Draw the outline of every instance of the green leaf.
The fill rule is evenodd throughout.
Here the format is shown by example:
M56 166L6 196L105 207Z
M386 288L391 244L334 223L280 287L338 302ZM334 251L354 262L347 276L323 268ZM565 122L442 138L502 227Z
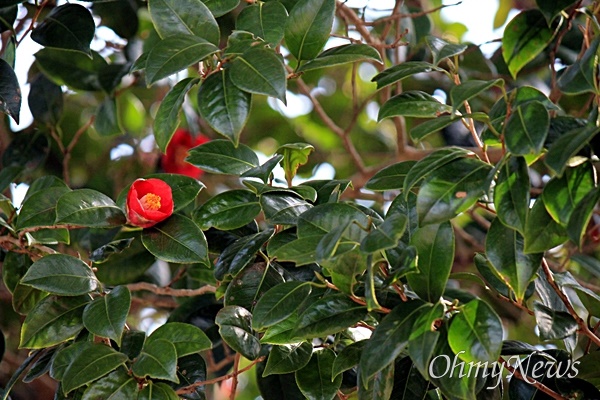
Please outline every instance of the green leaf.
M565 228L552 219L546 208L543 198L539 197L536 201L531 211L528 216L524 234L525 243L524 250L525 253L541 253L565 242L568 240Z
M445 372L447 368L451 368L452 360L459 360L451 349L445 334L444 334L434 351L435 356L433 356L430 374L430 381L439 387L444 397L451 399L476 399L476 388L477 378L476 374L468 374L457 371L454 373L449 373Z
M529 174L526 160L522 157L510 157L500 168L500 172L494 190L494 205L496 209L498 218L507 226L515 229L523 234L525 230L526 221L530 202L530 185Z
M16 312L22 315L26 315L43 299L48 296L48 293L43 291L38 290L30 286L19 284L13 290L12 302L12 306L15 311Z
M337 253L339 254L345 252L347 247L353 248L355 246L350 243L346 246L340 247L339 244L349 224L345 224L333 228L330 232L322 236L315 250L316 258L317 262L323 262L332 261L333 256Z
M100 81L100 71L108 65L106 61L99 53L92 51L92 58L82 53L50 48L44 48L35 54L37 64L42 71L52 80L57 84L62 85L66 85L73 89L88 91L99 91L103 90L103 86ZM2 76L6 76L3 71Z
M569 220L567 227L567 235L575 244L581 248L585 234L593 213L594 208L600 199L600 188L595 188L584 196L577 204Z
M518 155L539 154L541 151L548 133L549 124L550 122L548 112L543 104L536 101L535 101L516 107L512 112L506 124L505 131L505 141L507 149L513 154Z
M453 351L463 360L467 362L494 362L498 359L502 347L503 331L502 322L494 310L485 302L477 299L476 299L469 302L461 308L461 312L457 314L452 318L448 332L448 342Z
M288 318L275 325L272 326L266 330L260 340L261 343L274 344L278 345L299 343L298 341L294 336L293 332L298 319L298 314L294 313Z
M207 370L205 360L198 354L192 354L178 359L177 371L177 375L180 381L179 384L171 385L172 388L176 390L191 386L198 382L206 381L207 377ZM205 391L205 387L201 386L199 387L195 387L194 391L187 395L190 397L197 395L202 399ZM179 399L177 396L174 400Z
M251 94L241 90L233 84L230 78L230 73L227 69L220 72L214 73L204 80L198 92L198 101L200 116L214 129L219 133L227 137L237 146L239 142L239 138L242 130L245 125L249 115L251 106ZM254 167L258 165L258 159L255 164ZM239 173L249 170L245 169Z
M64 374L66 370L79 354L87 348L90 343L85 341L78 341L80 342L75 342L67 346L58 347L55 355L53 356L49 373L50 377L59 381L63 379Z
M439 131L457 121L456 117L453 115L444 115L436 117L437 118L422 122L410 130L410 135L413 140L417 141L421 141L427 136L431 134Z
M593 125L585 125L587 126L572 130L558 138L549 149L544 159L545 164L558 176L562 176L563 173L568 164L570 158L575 156L600 130L600 128Z
M215 45L218 45L220 37L219 27L215 19L205 4L199 0L149 0L148 7L154 26L162 39L175 35L194 35L203 39Z
M310 60L316 58L328 40L332 28L335 10L335 0L298 0L291 10L286 24L284 33L285 41L287 47L297 60Z
M132 330L131 329L123 332L122 339L122 344L120 347L120 351L127 355L130 360L133 360L138 357L141 351L146 340L146 333L142 331Z
M243 173L240 177L255 177L261 179L266 185L272 177L272 172L283 158L283 154L282 156L277 154L271 158L261 165L253 168ZM242 183L246 184L246 182L253 184L257 182L249 181L245 181ZM314 196L316 199L316 190ZM270 187L274 190L276 188Z
M411 168L415 165L416 161L404 161L389 166L382 169L377 172L369 179L365 185L365 188L374 191L381 191L398 189L402 189L407 175Z
M126 399L133 399L137 398L138 392L138 385L136 380L128 374L124 368L119 368L102 378L92 383L84 393L82 400L111 399L117 399L121 398Z
M94 122L94 126L98 134L102 136L110 136L124 133L120 122L117 107L116 98L107 96L98 107L96 114L96 118Z
M574 168L570 168L566 169L562 176L552 178L546 185L542 193L542 197L547 210L555 221L566 227L572 214L576 207L586 194L590 192L595 186L596 179L594 169L591 163L585 162Z
M375 76L371 81L377 83L377 89L380 89L386 86L393 84L416 74L432 72L432 71L443 72L444 70L430 63L422 61L407 61L386 69Z
M31 33L31 39L45 47L51 47L78 51L90 56L90 45L95 33L95 25L91 12L85 7L78 4L65 4L55 8L35 27Z
M440 103L436 98L424 92L415 90L406 91L389 99L379 110L378 121L388 118L399 116L425 118L434 118L442 114L452 112L452 107L448 105Z
M257 337L253 335L251 327L252 315L249 311L242 307L236 306L226 306L219 311L216 317L215 323L219 326L219 333L225 342L234 350L238 352L248 359L253 360L257 358L259 354L261 346Z
M409 337L407 350L414 364L424 377L429 378L429 366L440 334L437 330L436 323L442 320L445 313L445 306L439 302L434 305L424 305L420 315L415 321Z
M176 212L184 208L195 200L201 190L205 187L202 183L195 179L184 175L164 173L155 173L144 176L147 178L157 178L163 180L171 187L174 206L174 211ZM126 197L129 187L128 187L121 192L123 197L119 196L117 202L119 206L125 207Z
M246 51L235 59L231 64L230 75L231 82L243 91L251 93L262 94L276 98L286 103L286 89L287 81L285 68L281 58L272 50L256 47Z
M103 228L119 226L125 223L125 217L121 209L116 205L114 201L107 196L99 192L89 189L81 189L68 192L59 198L56 207L56 224L71 224L97 228Z
M360 250L364 252L372 253L377 251L395 247L406 230L408 218L404 215L398 214L392 214L385 219L383 223L371 230L361 243Z
M549 25L553 20L557 16L564 10L576 2L575 0L554 0L548 1L536 0L536 3L546 19Z
M125 363L127 356L114 350L110 347L102 344L86 342L79 354L75 357L65 371L61 383L64 393L67 394L73 390L85 385L109 373Z
M180 71L198 62L219 51L218 47L203 38L187 34L175 34L160 41L154 46L148 55L146 62L146 80L149 85Z
M57 125L62 115L63 109L63 93L61 87L52 82L41 73L31 83L30 91L28 97L28 101L31 112L35 120L46 124Z
M301 369L295 372L296 381L301 392L307 399L314 400L333 400L335 397L342 383L342 376L332 377L332 367L336 357L335 353L330 349L325 348L314 351L308 363Z
M344 348L337 356L332 367L332 374L334 378L343 372L351 369L358 365L365 344L369 341L365 340L361 340L356 342L352 343Z
M179 114L187 93L191 88L200 81L196 78L185 78L180 81L169 91L160 104L154 122L154 134L158 147L164 154L168 145L180 122L179 118Z
M492 168L489 164L473 158L461 158L432 171L426 178L419 191L417 199L417 208L420 224L424 225L434 223L440 223L448 220L468 209L485 193L489 173Z
M188 323L173 322L169 322L156 329L147 339L145 346L149 346L156 341L166 340L172 343L175 347L178 358L212 348L212 342L201 329Z
M320 261L321 266L326 269L331 276L331 279L334 285L343 293L350 295L354 295L354 287L358 284L357 277L363 275L367 268L367 256L356 248L355 250L343 252L342 254Z
M285 233L276 235L269 241L267 249L271 258L282 262L286 261L293 262L298 266L309 264L316 262L316 248L322 239L324 235L316 235L299 238L289 236Z
M222 281L228 274L234 277L256 259L256 254L271 237L273 234L273 229L268 229L252 235L242 237L231 244L222 252L215 266L215 278Z
M419 272L414 274L408 274L407 279L410 286L420 298L435 304L443 294L453 264L455 251L454 232L452 226L448 221L443 223L427 225L417 229L411 239L411 243L417 250L418 256L417 265Z
M259 165L258 157L255 152L246 145L240 144L236 148L232 142L225 140L213 140L189 150L189 155L186 160L191 163L206 171L221 174L240 175L249 170Z
M499 219L495 219L492 223L488 232L485 247L488 258L495 270L506 284L510 287L515 294L517 301L522 301L529 284L535 277L537 271L540 265L543 254L538 253L534 254L524 254L524 239L517 231L507 227L502 224Z
M312 289L311 285L307 282L292 281L280 284L270 289L258 300L253 311L252 327L257 331L261 331L284 320L294 313L309 295Z
M461 44L453 44L446 41L442 39L432 36L427 36L426 38L427 44L431 51L433 56L433 64L437 65L443 60L463 53L467 49L467 45Z
M326 68L344 64L362 61L374 61L382 63L381 58L377 50L366 44L347 44L328 49L321 53L314 59L302 65L298 68L298 72L303 72L322 68Z
M162 339L158 339L151 342L147 341L144 346L140 354L134 363L131 370L136 377L143 378L147 377L158 379L162 379L177 383L178 379L176 375L177 361L177 354L175 346L170 340Z
M172 387L163 382L158 382L150 381L147 386L146 386L140 391L138 395L137 400L176 400L180 399L180 398Z
M541 303L536 301L534 304L534 311L538 328L539 328L540 339L545 340L550 340L563 339L576 333L578 329L577 323L571 315L566 311L555 310L545 306Z
M285 172L286 180L290 187L293 177L297 174L298 167L307 163L309 155L314 151L314 147L312 145L304 143L294 143L290 144L286 144L280 147L276 152L283 155L283 163L282 165Z
M21 105L21 91L17 77L12 67L7 62L0 58L0 112L7 114L18 124L19 122L19 116Z
M33 263L21 280L21 283L50 293L67 296L76 296L86 294L95 290L98 288L98 281L90 267L80 259L64 254L50 254Z
M476 80L469 80L457 86L452 87L450 94L451 103L453 106L454 111L462 107L463 103L472 99L473 98L495 86L502 87L504 86L504 80L500 79L488 81Z
M236 29L238 30L250 32L256 37L262 38L274 48L279 44L283 37L285 25L288 15L284 6L278 1L256 3L243 9L238 16L236 22Z
M394 377L395 378L395 364L390 364L378 372L368 381L368 385L359 385L358 390L358 400L385 400L390 399L395 387Z
M366 317L367 311L365 306L355 303L345 294L340 293L324 297L311 304L300 316L294 332L296 337L304 339L323 337L334 334L354 325Z
M318 235L322 236L339 226L348 225L348 229L344 233L343 237L359 244L368 233L363 229L369 226L371 220L362 211L348 204L336 203L326 203L314 207L298 217L297 232L299 238Z
M22 277L28 270L32 263L30 257L26 254L22 254L15 252L8 252L3 260L2 277L4 284L10 293L12 294L19 283Z
M418 300L413 300L408 302L399 304L386 316L382 320L375 330L363 349L359 365L362 383L366 384L368 380L381 370L393 362L407 346L414 322L420 316L424 309L420 306L424 304Z
M109 338L115 341L120 348L121 344L121 338L129 311L131 302L131 295L127 286L117 286L105 296L97 298L86 306L83 313L83 323L87 330L98 336Z
M233 230L244 226L254 220L261 210L258 197L252 192L247 190L230 190L221 193L213 197L193 212L193 218L203 231L213 227L222 230Z
M313 350L313 347L311 343L305 341L300 343L274 346L269 354L266 366L262 375L263 377L275 374L284 374L294 372L304 367L310 361Z
M45 188L43 191L37 191L26 198L21 207L16 224L16 229L19 230L26 228L41 226L53 226L56 218L56 206L59 198L64 194L71 190L63 183L62 185Z
M585 52L582 58L577 60L571 65L562 71L557 81L558 86L561 91L567 94L579 94L587 92L595 93L597 89L595 82L595 73L597 62L598 49L600 44L600 38L596 37Z
M89 301L89 297L85 296L71 297L66 297L48 296L41 301L30 311L25 320L22 327L19 347L32 349L49 347L73 338L83 329L82 316L83 310L85 306Z
M263 262L255 262L240 271L228 286L224 296L224 306L236 305L252 310L257 302L257 300L263 296L266 291L284 282L282 275L274 266Z
M270 192L260 196L260 204L264 212L267 222L274 224L291 225L296 224L297 218L302 214L312 208L311 204L296 196L292 196L287 194L283 194L278 192Z
M504 59L513 78L515 78L520 70L542 52L552 39L554 35L553 31L549 28L544 17L540 11L532 8L531 10L523 11L513 18L505 28L502 40L502 54Z
M166 220L142 231L142 243L147 250L158 258L168 262L179 263L200 263L206 265L210 265L208 258L208 248L205 236L198 226L194 222L188 218L180 215L174 214Z
M216 19L226 14L236 8L241 0L204 0L203 2L213 15Z

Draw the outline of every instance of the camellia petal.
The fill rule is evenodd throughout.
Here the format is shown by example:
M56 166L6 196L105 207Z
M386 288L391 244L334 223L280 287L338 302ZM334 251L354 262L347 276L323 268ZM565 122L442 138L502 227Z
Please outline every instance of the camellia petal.
M148 179L137 179L130 187L127 197L126 206L128 222L133 225L145 228L151 227L169 217L173 212L174 206L171 187L165 182L159 179L153 178Z
M209 141L206 136L199 134L194 137L191 133L184 129L178 129L173 136L166 149L166 153L161 157L161 166L166 173L174 173L188 176L195 179L199 179L205 171L185 161L188 154L188 150L192 148L200 145Z

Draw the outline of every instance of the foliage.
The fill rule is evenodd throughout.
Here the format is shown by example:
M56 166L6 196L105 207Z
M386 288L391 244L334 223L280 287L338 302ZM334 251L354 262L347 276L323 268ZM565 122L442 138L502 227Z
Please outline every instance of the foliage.
M337 0L178 0L63 2L1 1L0 110L6 115L0 130L0 241L3 279L0 354L10 364L11 378L0 376L0 399L26 397L23 382L55 385L56 399L211 399L219 383L229 382L230 398L236 398L239 375L253 369L263 399L484 399L599 398L598 369L600 311L597 204L600 196L595 167L600 133L598 63L600 1L542 0L520 11L506 26L500 50L488 57L477 47L441 35L440 1L428 8L419 1L396 1L393 10L377 11L372 0L359 9ZM10 118L18 123L23 97L14 67L28 36L41 46L29 71L29 106L35 121L21 131L10 130ZM293 99L308 101L313 112L293 118L283 117L273 109ZM325 161L336 170L336 179L299 179ZM496 18L499 27L512 7L525 6L503 1ZM28 189L21 203L11 183L27 183ZM503 369L509 374L507 389L500 382Z

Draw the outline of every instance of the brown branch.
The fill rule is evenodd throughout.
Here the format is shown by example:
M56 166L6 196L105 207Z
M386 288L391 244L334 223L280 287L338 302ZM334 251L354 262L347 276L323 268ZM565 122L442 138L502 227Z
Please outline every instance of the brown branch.
M154 284L149 283L145 282L137 282L139 283L128 284L127 286L130 291L149 291L155 294L162 295L172 296L177 297L190 297L202 295L208 293L214 293L216 290L215 286L207 285L197 289L175 289L168 287L160 287Z
M506 369L513 374L513 376L528 383L549 396L554 399L561 400L566 400L567 398L555 392L551 389L545 385L538 381L532 378L525 376L517 369L509 365L508 362L501 357L499 357L498 361Z
M379 24L388 22L398 20L405 18L415 18L427 15L438 11L444 8L449 7L456 6L462 4L462 0L458 2L453 4L442 5L428 10L424 10L419 12L409 13L394 13L387 17L380 18L372 22L365 22L364 24L367 26L375 26Z
M18 47L25 38L34 28L34 26L41 13L45 6L49 4L52 0L44 0L40 5L36 11L35 15L33 17L29 26L18 41L17 40L16 46Z
M237 379L239 372L239 364L241 356L239 353L236 353L234 361L233 371L232 382L230 390L230 400L235 400L236 395L237 393L238 379Z

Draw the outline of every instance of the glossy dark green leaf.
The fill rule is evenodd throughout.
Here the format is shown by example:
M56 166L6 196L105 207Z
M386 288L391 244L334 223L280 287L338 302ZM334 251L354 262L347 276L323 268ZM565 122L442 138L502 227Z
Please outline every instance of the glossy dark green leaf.
M231 244L222 252L215 266L215 276L218 280L222 280L228 275L235 276L253 261L256 257L257 253L270 238L273 234L273 229L268 229L252 235L242 237Z
M151 378L162 379L177 383L178 379L176 375L177 359L177 354L175 346L170 340L162 339L158 339L151 342L147 341L144 346L139 356L136 360L132 367L132 371L134 375L140 378L151 377Z
M271 1L263 3L256 3L243 9L238 16L236 22L236 29L252 33L256 37L261 38L275 48L283 38L285 25L288 15L284 6L278 1Z
M501 87L504 86L504 80L500 79L487 81L477 80L470 80L452 88L450 91L450 97L454 110L461 108L464 102L468 101L495 86Z
M203 231L213 227L222 230L230 230L242 227L253 221L256 216L260 213L261 209L258 199L255 194L247 190L230 190L221 193L213 197L193 212L193 218Z
M425 305L420 314L413 324L413 329L409 337L407 350L415 366L424 377L428 377L429 366L438 340L440 335L436 328L436 322L443 319L445 311L444 306L439 302L434 305Z
M358 390L358 400L383 400L390 399L395 385L394 379L395 377L395 364L389 364L381 370L376 373L368 382L368 385L359 385Z
M298 339L296 339L294 333L294 329L298 320L298 314L294 312L291 316L277 324L270 327L265 331L260 340L261 343L273 344L277 345L290 344L298 343Z
M375 173L367 182L365 185L366 189L377 191L381 191L399 189L403 187L408 171L415 165L416 161L404 161L384 168Z
M131 302L131 295L127 286L117 286L105 296L99 297L85 307L83 315L83 322L86 329L95 335L112 339L120 346L121 344L121 338L129 311Z
M201 0L150 0L148 6L153 23L158 33L163 39L177 34L193 36L194 35L204 39L217 46L220 38L220 34L218 24L208 8Z
M64 194L71 190L64 185L46 188L42 191L38 191L29 196L23 203L20 210L16 225L17 230L34 227L43 226L53 226L56 218L56 206L59 198Z
M461 44L456 44L450 43L444 40L437 37L431 36L426 37L427 44L431 51L433 56L433 64L437 65L443 60L463 53L467 49L467 45Z
M317 191L317 198L314 204L318 205L326 203L331 203L338 202L341 195L345 190L352 186L351 181L349 180L342 180L335 179L331 180L314 180L306 181L298 186L309 186L313 188Z
M411 244L417 249L418 255L417 265L419 272L414 274L407 275L407 279L410 286L420 298L435 304L443 294L452 266L454 259L455 244L454 241L454 232L452 226L448 221L443 223L427 225L416 230L411 239Z
M59 121L61 117L63 109L63 93L61 87L51 81L42 74L39 74L31 84L30 91L28 97L28 103L34 119L45 124L49 124L56 125Z
M254 151L247 146L240 144L236 148L232 142L225 140L213 140L190 150L190 154L186 160L191 163L206 171L222 174L239 175L259 165L258 157Z
M3 0L0 10L0 33L12 29L13 25L16 20L18 13L18 7L16 4L20 3L20 1L14 1L16 2L11 1L10 3L17 3L13 5L7 5Z
M80 353L81 354L92 343L85 341L78 341L66 346L61 346L57 348L58 350L53 357L49 374L51 378L61 381L66 370Z
M29 383L42 376L49 372L51 367L52 361L53 358L60 346L58 347L45 350L42 350L41 355L30 368L26 375L23 378L23 382ZM0 333L0 359L2 359L3 353L3 336L1 331Z
M200 263L206 265L210 265L208 259L208 247L204 234L196 224L188 218L181 215L174 214L166 220L149 228L143 230L142 237L142 242L148 251L157 257L165 261L176 263Z
M565 242L568 240L567 234L565 228L556 222L547 211L543 198L538 198L536 201L527 218L527 222L524 233L525 244L524 253L541 253Z
M576 2L575 0L552 0L550 1L536 0L536 3L540 9L549 25L555 17L570 6Z
M477 253L474 258L474 263L478 271L488 284L491 287L499 293L506 297L510 297L510 291L507 285L499 276L495 271L492 266L488 259L481 253Z
M328 203L316 206L302 214L298 219L298 237L300 238L317 235L324 235L339 226L348 225L343 237L349 240L359 243L368 233L364 230L370 223L369 217L357 208L348 204L334 203Z
M145 343L146 339L146 333L142 331L134 330L130 329L123 332L122 339L122 343L120 347L120 351L128 356L131 361L138 357Z
M287 194L283 194L276 192L272 192L260 195L260 204L265 215L266 220L272 224L292 225L296 223L298 216L312 208L311 204L296 196L291 196Z
M30 286L19 284L17 284L14 289L12 295L12 306L15 311L16 312L22 315L26 315L43 299L48 296L48 292L41 291Z
M522 157L511 157L500 166L500 172L494 190L494 205L496 209L498 218L506 225L517 230L524 234L529 205L530 193L530 185L529 174L526 160Z
M22 254L15 252L8 252L3 260L2 277L5 286L11 294L12 294L22 278L32 264L30 257L26 254Z
M421 73L426 73L435 71L442 72L442 69L430 63L422 61L407 61L386 69L372 78L372 82L376 82L378 89L400 81L413 75Z
M89 189L80 189L65 193L58 201L56 207L56 224L68 224L79 225L88 227L103 228L118 226L125 223L125 217L122 211L111 198L99 192Z
M291 10L285 28L284 34L286 46L297 60L310 60L316 58L328 40L332 27L335 9L335 0L298 0Z
M220 17L235 9L239 5L240 0L204 0L203 2L213 15L216 18Z
M14 119L16 123L19 123L19 116L21 105L21 91L17 77L12 67L7 62L0 58L0 112L4 113L10 116Z
M421 301L414 300L405 303L401 303L392 310L392 312L385 316L375 330L363 349L359 365L361 373L361 378L363 385L378 372L393 362L406 347L408 343L414 322L420 315L423 309Z
M358 283L357 276L362 276L367 268L367 257L364 253L360 252L356 248L351 251L344 250L341 255L339 250L335 257L320 261L320 265L331 275L331 279L334 285L343 293L350 295L354 295L354 289Z
M391 98L380 108L378 116L378 121L388 118L399 116L425 118L434 118L442 114L452 112L452 107L448 105L440 103L436 98L424 92L413 90L404 92Z
M179 379L179 384L171 384L171 387L176 390L191 386L193 384L207 380L207 370L206 363L200 354L193 354L178 359L177 370L177 375ZM195 390L185 396L189 398L205 399L205 389L204 385L199 387L195 387Z
M541 152L543 145L548 133L549 123L549 117L548 112L542 103L534 101L517 107L512 112L506 124L505 133L505 141L507 149L512 153L516 155L538 154Z
M96 275L103 284L114 286L135 282L141 278L149 267L156 261L155 256L148 252L143 245L138 237L131 242L130 246L124 249L117 254L111 255L100 263L95 263Z
M456 117L453 115L441 115L434 119L428 120L421 123L416 126L410 130L410 135L413 140L417 141L421 141L426 137L431 134L439 131L457 121Z
M293 178L296 174L298 167L307 163L309 155L314 151L314 146L306 143L292 143L281 146L276 152L284 156L282 166L285 172L286 178L288 185L291 185Z
M180 398L171 386L163 382L158 382L150 381L138 394L137 400L176 400L180 399Z
M101 23L102 25L111 29L122 38L130 40L135 36L138 31L140 25L137 13L138 8L138 4L132 4L127 1L105 2L97 2L92 5L92 12L101 18Z
M200 37L187 34L176 34L165 38L156 44L149 53L146 62L146 80L149 85L163 78L167 77L201 61L219 50L214 44Z
M200 115L217 132L227 137L236 145L239 143L239 139L241 132L245 125L249 115L251 106L251 94L241 90L233 84L230 78L230 74L228 70L214 73L204 80L198 92L198 102ZM258 159L255 165L251 166L254 167L258 165ZM245 168L240 174L248 170Z
M338 353L336 358L332 367L332 373L333 377L337 376L345 371L349 370L357 366L360 360L361 355L364 347L368 340L361 340L350 344L346 346L342 351Z
M502 322L494 310L485 302L477 299L476 299L469 302L461 308L461 312L456 315L452 318L448 332L448 342L453 351L463 360L467 362L494 362L499 358L502 345L503 331Z
M315 351L307 364L295 373L296 381L301 391L307 399L333 400L336 396L336 394L342 383L342 375L332 378L332 367L336 357L334 352L330 349L325 348Z
M321 53L314 59L302 65L297 70L301 72L317 69L331 67L339 65L361 61L374 61L382 63L381 58L377 50L366 44L347 44L328 49Z
M67 296L76 296L86 294L98 289L99 283L90 267L82 260L66 254L50 254L40 259L33 263L21 280L21 283L50 293Z
M552 39L554 35L552 31L548 26L542 12L536 9L523 11L513 18L505 28L502 40L502 54L504 59L513 78L515 78L520 70L540 53L541 53Z
M248 359L253 360L257 358L259 354L261 346L257 337L253 335L251 326L252 320L252 315L249 311L242 307L236 306L228 306L221 309L217 314L215 322L219 327L219 332L224 341L234 350L238 352Z
M89 297L85 296L71 297L66 297L48 296L41 301L30 311L25 320L21 330L20 347L33 349L49 347L70 339L74 338L83 328L82 316L84 307L89 301Z
M277 154L259 166L251 169L242 174L241 177L255 177L261 179L266 185L272 177L272 171L279 163L283 159L283 155ZM316 190L314 196L316 199ZM245 180L243 184L247 184ZM252 181L247 181L248 182L255 183Z
M586 162L574 168L567 168L562 176L552 178L546 185L542 193L542 197L547 210L554 220L564 226L568 224L571 215L575 209L577 204L588 193L593 189L596 181L594 169L590 162Z
M97 52L92 51L92 58L82 53L50 48L44 48L35 54L37 64L44 73L57 84L62 85L66 85L73 89L88 91L99 91L103 89L99 76L101 70L108 65L104 58Z
M180 81L169 91L160 104L154 122L154 134L158 147L164 154L168 145L180 122L179 118L179 114L184 101L187 94L190 89L200 81L196 78L185 78Z
M105 375L124 364L127 359L126 355L116 351L110 347L102 344L87 342L81 352L72 361L65 371L61 382L64 393L68 393Z
M231 82L243 91L251 93L262 94L276 98L286 103L286 89L287 81L285 68L282 60L273 50L255 47L248 50L236 58L231 64L230 74Z
M191 354L197 353L204 350L212 348L212 342L201 329L191 324L178 322L169 322L156 329L147 339L145 346L149 346L153 342L159 340L166 340L172 343L175 347L178 358Z
M298 338L307 339L311 338L322 337L339 332L354 325L366 317L367 313L366 307L352 301L347 295L340 293L325 297L311 304L300 316L297 324L295 328L295 334Z
M553 275L560 288L569 288L575 291L585 307L590 314L595 316L600 315L600 295L588 288L584 287L575 279L571 273L567 271L568 272L556 273Z
M408 220L406 216L399 214L393 214L387 217L382 224L371 230L361 243L360 247L361 251L371 253L380 250L391 248L396 246L398 242L405 232Z
M45 47L51 47L78 51L90 56L90 45L95 33L95 25L91 12L85 7L78 4L65 4L55 8L31 31L31 39Z
M577 246L581 247L583 244L583 240L594 209L600 198L600 188L595 188L584 196L577 204L569 220L567 227L567 235Z
M488 175L492 168L489 164L473 158L461 158L445 165L444 168L439 168L429 174L421 186L417 199L417 210L421 224L441 223L455 217L460 213L468 209L485 193Z
M447 371L452 369L452 363L456 356L447 341L444 334L434 351L435 356L432 359L430 374L430 381L438 386L444 397L454 399L475 399L477 377L475 373L467 374L466 372L461 374L458 366L453 373ZM465 371L468 371L466 367L469 364L465 364ZM457 356L457 363L460 362Z
M562 176L563 173L568 164L569 159L577 154L600 130L600 128L593 125L587 125L587 126L570 131L562 136L553 143L545 157L544 160L547 166L558 176Z
M495 270L515 294L517 301L521 301L525 297L525 293L530 282L534 279L541 262L542 254L538 253L532 254L524 254L524 240L521 234L514 230L505 226L496 218L492 223L487 235L485 247L488 258Z
M111 399L117 399L121 398L126 399L132 399L137 397L138 393L138 385L136 380L126 372L125 368L119 368L109 374L93 383L88 387L84 393L82 400Z
M574 319L568 312L555 310L545 306L538 302L534 302L534 309L537 325L539 329L541 340L552 340L565 338L577 332L578 328L577 322Z
M311 343L305 341L294 344L274 346L269 354L266 366L262 376L266 376L274 374L282 374L294 372L304 367L310 361L313 350L313 347Z
M99 106L96 113L96 117L94 122L94 126L99 135L104 136L110 136L124 133L120 122L119 115L115 98L107 96Z
M252 310L259 299L270 289L280 284L284 283L284 279L274 266L263 262L255 262L239 272L228 286L224 296L224 306L236 305Z
M309 264L316 262L316 248L322 239L324 235L316 235L299 238L284 233L276 235L269 241L267 249L270 257L279 261L285 261L294 262L298 266Z
M333 228L333 229L322 237L315 250L316 258L317 262L322 263L332 261L332 259L336 253L341 253L345 252L347 247L354 247L353 243L348 245L351 245L340 248L340 242L349 224L344 224Z
M261 331L284 320L294 313L309 295L313 288L306 282L291 281L276 286L268 290L257 302L253 312L252 326L256 331Z
M562 92L569 94L578 94L588 92L593 93L597 91L594 74L597 61L596 61L598 49L600 42L600 38L596 37L585 52L582 58L577 60L571 65L565 69L559 77L557 81L558 86Z

